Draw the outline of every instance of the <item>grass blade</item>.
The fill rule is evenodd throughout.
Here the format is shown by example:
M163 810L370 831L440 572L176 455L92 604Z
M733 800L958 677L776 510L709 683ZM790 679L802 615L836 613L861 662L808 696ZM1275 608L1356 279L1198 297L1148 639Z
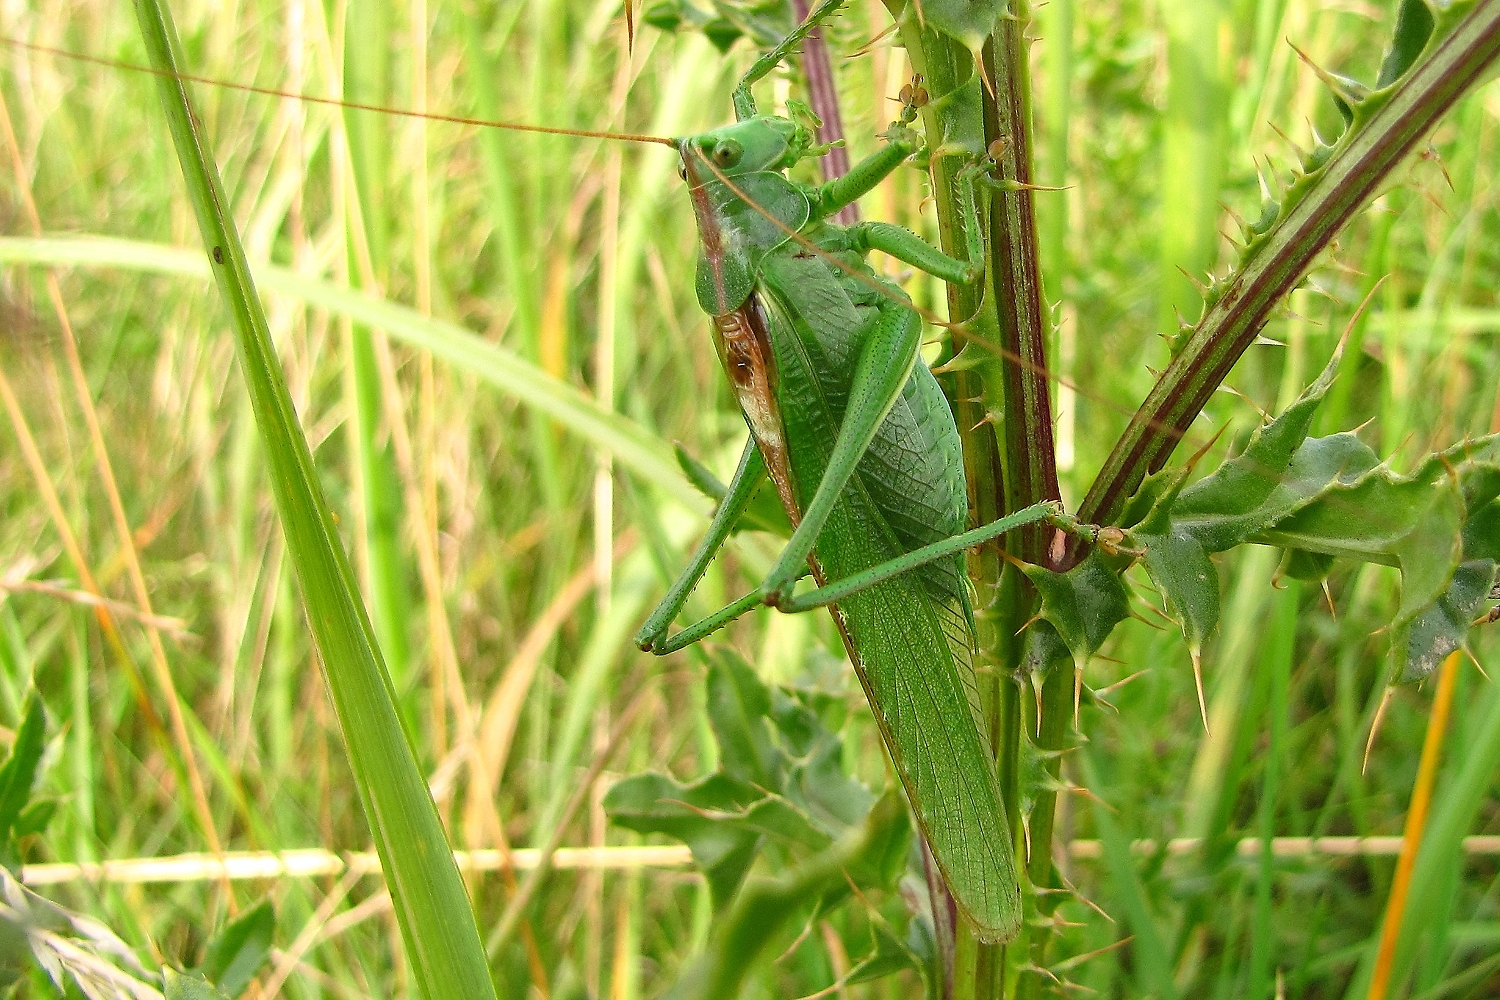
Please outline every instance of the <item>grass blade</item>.
M162 100L197 219L236 336L240 363L251 397L287 545L303 594L305 611L322 660L356 780L386 876L414 981L427 1000L454 998L490 1000L496 995L467 896L437 813L397 713L394 692L327 505L280 366L212 156L199 129L183 82L177 78L177 43L169 12L158 0L141 0L137 7L143 39L160 76Z

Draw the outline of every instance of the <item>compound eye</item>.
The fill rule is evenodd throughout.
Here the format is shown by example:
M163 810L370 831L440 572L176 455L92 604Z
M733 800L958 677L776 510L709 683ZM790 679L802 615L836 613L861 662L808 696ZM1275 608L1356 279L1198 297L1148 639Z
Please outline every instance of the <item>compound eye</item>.
M733 139L724 139L716 143L711 154L713 160L716 165L722 168L732 167L740 161L743 152L742 145Z

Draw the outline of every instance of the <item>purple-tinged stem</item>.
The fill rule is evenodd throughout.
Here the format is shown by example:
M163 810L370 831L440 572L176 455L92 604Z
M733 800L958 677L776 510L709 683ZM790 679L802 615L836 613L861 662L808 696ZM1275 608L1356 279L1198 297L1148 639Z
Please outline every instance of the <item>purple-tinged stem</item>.
M822 36L822 28L817 28L808 35L802 44L801 65L808 91L808 102L823 124L817 135L818 143L829 143L844 137L839 102L827 46ZM850 165L847 149L839 145L820 160L820 168L826 181L846 174ZM843 226L859 221L858 206L851 203L834 215L831 220ZM793 11L799 23L807 17L810 9L809 0L792 0Z

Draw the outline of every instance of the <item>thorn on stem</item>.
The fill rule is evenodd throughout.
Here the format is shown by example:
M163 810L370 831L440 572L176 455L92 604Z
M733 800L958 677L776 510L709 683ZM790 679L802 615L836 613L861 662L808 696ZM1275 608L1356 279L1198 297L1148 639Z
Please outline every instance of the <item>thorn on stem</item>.
M1158 631L1165 631L1165 629L1136 612L1132 611L1129 616L1140 622L1148 627Z
M1034 695L1036 715L1035 730L1035 735L1039 739L1041 734L1043 715L1043 684L1037 683L1033 679L1032 686Z
M1193 649L1190 653L1200 714L1206 735L1212 737L1208 719L1201 666L1201 650Z
M1366 745L1361 770L1362 775L1367 772L1370 757L1377 734L1395 689L1393 686L1387 686L1372 721L1371 730Z
M1081 695L1083 684L1083 665L1079 664L1075 669L1073 697L1074 717L1074 726L1075 730L1081 729L1080 722L1080 715Z

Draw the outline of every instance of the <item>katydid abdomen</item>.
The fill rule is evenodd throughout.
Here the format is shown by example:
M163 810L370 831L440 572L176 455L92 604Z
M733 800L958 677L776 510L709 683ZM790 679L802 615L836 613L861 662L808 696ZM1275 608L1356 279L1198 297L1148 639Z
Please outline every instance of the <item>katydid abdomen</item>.
M982 724L973 665L973 624L961 555L952 555L845 598L831 608L895 768L929 845L958 904L985 937L1008 938L1015 932L1020 908L1009 825ZM761 261L761 281L740 309L714 320L720 355L792 524L799 522L828 466L847 403L855 357L877 323L921 324L895 287L871 288L874 275L854 253L839 257L863 276L857 280L816 255L785 247ZM919 357L822 530L811 561L819 584L838 581L965 530L966 498L959 438L948 404L931 372ZM837 253L840 230L829 227L809 234Z

